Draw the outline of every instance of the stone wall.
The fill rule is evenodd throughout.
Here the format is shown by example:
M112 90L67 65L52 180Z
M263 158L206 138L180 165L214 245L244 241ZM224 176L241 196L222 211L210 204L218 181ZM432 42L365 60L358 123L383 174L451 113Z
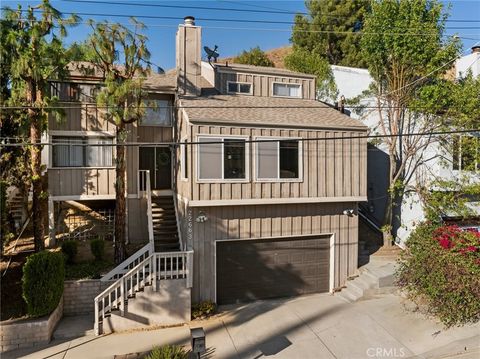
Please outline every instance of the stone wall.
M0 334L1 338L0 343L2 352L23 348L25 348L48 343L63 313L63 297L56 309L48 316L36 319L3 321L0 325Z
M73 280L65 281L64 292L64 315L80 315L94 312L94 298L110 285L114 282L112 281L103 282L99 279L95 279L93 280Z

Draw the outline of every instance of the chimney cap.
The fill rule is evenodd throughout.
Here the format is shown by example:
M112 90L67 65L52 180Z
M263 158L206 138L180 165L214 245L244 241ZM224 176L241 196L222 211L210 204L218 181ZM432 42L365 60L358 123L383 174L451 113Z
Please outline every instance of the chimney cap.
M471 48L473 54L474 53L480 53L480 45L476 45Z
M184 24L190 26L194 26L195 24L195 17L191 16L188 16L184 17Z

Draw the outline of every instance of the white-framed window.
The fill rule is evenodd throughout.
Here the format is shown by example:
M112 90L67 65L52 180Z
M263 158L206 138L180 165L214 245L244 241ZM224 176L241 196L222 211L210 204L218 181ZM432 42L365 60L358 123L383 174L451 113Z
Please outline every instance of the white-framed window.
M272 92L273 96L286 97L301 98L302 96L302 89L300 84L274 82L272 86Z
M467 171L476 172L480 171L480 138L472 136L464 135L462 136L455 136L452 143L453 149L452 153L453 155L453 170L462 171Z
M166 127L168 126L172 126L172 105L170 101L166 100L152 100L146 102L146 106L145 113L144 117L140 120L140 125L147 126L162 126Z
M77 137L55 136L52 139L53 146L52 151L52 167L113 167L113 138L109 137Z
M181 176L182 180L188 180L189 176L188 168L188 140L186 137L181 140L180 151L180 162Z
M303 168L302 163L302 142L297 138L287 138L279 139L264 137L255 139L260 141L255 143L256 180L261 181L301 181L303 176L302 172Z
M250 83L227 81L227 87L228 93L243 94L252 94L252 84Z
M230 137L198 136L197 139L199 143L197 146L197 179L200 181L246 181L248 178L248 160L249 152L245 137Z

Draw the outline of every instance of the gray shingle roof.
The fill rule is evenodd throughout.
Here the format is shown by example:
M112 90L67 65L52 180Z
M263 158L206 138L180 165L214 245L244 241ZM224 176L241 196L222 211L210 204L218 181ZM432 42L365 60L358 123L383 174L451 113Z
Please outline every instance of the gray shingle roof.
M253 125L254 126L278 126L298 128L346 128L364 130L368 129L363 123L350 117L319 101L270 97L223 95L214 95L208 97L204 96L195 98L181 98L180 104L191 122Z
M293 71L283 68L267 67L250 65L242 64L231 63L225 64L219 63L215 63L214 66L223 71L230 71L228 70L239 72L243 71L246 72L260 73L265 74L282 75L295 77L310 78L314 79L317 76Z

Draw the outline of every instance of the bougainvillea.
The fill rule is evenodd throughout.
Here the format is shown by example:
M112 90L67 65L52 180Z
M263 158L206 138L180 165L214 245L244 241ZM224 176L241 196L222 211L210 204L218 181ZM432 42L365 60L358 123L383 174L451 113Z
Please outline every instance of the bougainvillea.
M415 302L428 313L437 317L447 326L460 325L480 321L480 233L474 229L467 230L454 226L436 226L430 223L423 223L412 233L407 242L407 248L402 254L397 273L397 283L407 293L409 298Z

